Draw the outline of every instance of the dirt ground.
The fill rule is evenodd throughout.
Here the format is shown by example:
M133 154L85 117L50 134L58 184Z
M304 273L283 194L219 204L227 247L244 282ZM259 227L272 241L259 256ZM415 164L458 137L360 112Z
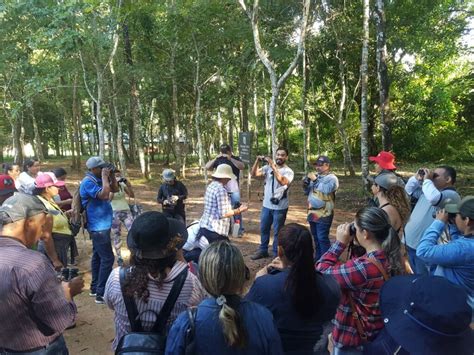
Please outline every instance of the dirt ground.
M71 354L112 354L111 343L114 337L114 331L113 312L104 305L98 305L94 303L94 299L88 296L91 275L90 268L91 242L87 236L79 233L77 240L80 255L78 259L80 270L84 277L86 285L84 292L75 298L78 309L77 324L75 328L65 332L65 337ZM251 199L247 200L247 187L245 183L242 188L244 202L249 202L249 210L244 214L243 219L245 231L243 238L232 238L233 242L239 247L243 254L247 265L251 270L253 274L272 260L270 259L251 261L250 257L259 245L259 222L263 185L262 181L252 181L251 190ZM359 179L341 176L340 179L341 185L346 187L338 194L336 214L330 235L334 235L335 229L339 223L350 220L358 207L362 205L363 199L358 187ZM202 177L191 170L183 181L189 190L189 197L186 203L187 218L188 222L200 217L203 206L203 200L205 188ZM159 210L156 200L157 189L160 183L159 174L161 167L155 169L157 177L150 182L139 179L137 171L131 171L131 181L134 187L138 203L142 205L145 210ZM290 205L286 223L293 222L306 224L306 215L305 198L299 183L300 176L296 176L295 181L289 195ZM70 173L67 181L69 189L73 191L77 188L81 174L75 173ZM57 162L42 167L43 172L59 165ZM126 259L129 254L124 242L123 253Z

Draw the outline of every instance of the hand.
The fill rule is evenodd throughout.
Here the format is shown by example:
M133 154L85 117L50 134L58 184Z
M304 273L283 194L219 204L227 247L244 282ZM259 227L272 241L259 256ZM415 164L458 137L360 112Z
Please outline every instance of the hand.
M429 169L424 169L425 173L425 179L433 180L434 171L430 171Z
M255 278L257 278L268 274L268 271L267 266L265 266L257 272L255 276Z
M248 206L247 204L243 204L237 209L241 212L240 213L244 212L248 210Z
M101 173L102 179L108 178L111 174L111 170L108 168L102 168Z
M350 223L345 223L338 226L337 229L336 235L336 239L347 246L353 238L350 234L350 230L349 232L350 227Z
M270 266L276 269L282 270L284 268L281 259L278 257L277 257L272 260L272 262L267 266Z
M316 173L315 175L312 171L311 173L308 173L307 177L308 175L308 177L311 181L315 181L317 178Z
M83 276L78 276L69 281L68 284L69 290L71 297L74 297L82 292L84 287L84 281L82 277Z
M429 172L430 174L429 169L425 168L420 168L417 172L415 176L415 177L418 181L422 181L426 178L428 178ZM420 175L419 172L419 171L423 171L424 173L424 175Z
M265 160L265 156L261 155L259 155L256 157L256 161L258 161Z
M169 205L170 204L169 199L168 201L167 199L163 201L163 205Z
M57 271L60 271L64 266L60 260L58 259L52 261L54 269Z
M441 209L437 211L436 215L436 219L441 221L445 223L449 222L448 221L449 216L445 209Z
M271 170L276 170L277 168L275 163L270 157L266 157L265 159L270 167L273 169Z

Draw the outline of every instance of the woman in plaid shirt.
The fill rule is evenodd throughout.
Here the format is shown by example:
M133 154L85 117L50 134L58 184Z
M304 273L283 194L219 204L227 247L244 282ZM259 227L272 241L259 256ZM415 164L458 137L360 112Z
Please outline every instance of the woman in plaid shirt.
M373 340L377 333L384 327L379 305L379 293L384 281L384 273L393 275L400 274L402 269L400 255L400 241L395 231L392 227L387 212L377 207L366 207L357 212L354 223L345 223L337 227L336 241L317 263L316 269L324 273L332 275L341 287L342 297L336 313L332 335L334 346L334 354L363 354L363 344ZM364 248L365 252L362 256L353 258L343 263L339 263L338 259L352 242ZM351 297L355 310L359 316L361 327L358 331L358 325L352 314Z

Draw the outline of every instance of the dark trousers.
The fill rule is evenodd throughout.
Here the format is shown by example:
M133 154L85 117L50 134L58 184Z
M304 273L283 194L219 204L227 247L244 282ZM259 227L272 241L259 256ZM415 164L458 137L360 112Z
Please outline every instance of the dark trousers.
M332 216L329 218L323 220L325 221L309 222L310 228L315 244L315 261L319 260L320 258L330 247L329 233L332 222Z
M100 231L91 231L89 232L93 245L93 253L91 261L92 276L91 287L91 292L96 294L103 297L106 283L113 266L114 260L114 255L112 249L110 233L110 229L106 230Z

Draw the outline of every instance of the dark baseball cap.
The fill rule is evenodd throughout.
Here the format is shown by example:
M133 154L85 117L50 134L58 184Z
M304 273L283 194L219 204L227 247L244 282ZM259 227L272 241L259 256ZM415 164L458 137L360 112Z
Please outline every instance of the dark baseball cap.
M168 257L178 250L182 248L186 241L188 236L185 224L175 219L168 218L162 213L155 211L149 211L141 214L134 220L127 237L127 244L129 248L138 258L151 259L162 259ZM175 236L180 237L180 241L173 247L169 244Z
M465 217L469 217L470 219L474 219L474 196L466 196L466 197L462 199L459 203L455 204L446 204L444 208L445 208L446 212L451 213L459 213L463 216Z
M4 202L0 208L0 224L6 224L29 218L41 213L46 213L54 215L60 214L57 210L48 209L45 205L37 196L22 193L18 193L13 196L4 201Z
M313 164L316 165L330 164L330 159L326 156L322 155L320 156L319 156Z
M1 175L0 176L0 196L8 195L8 194L16 191L14 180L9 175L3 174Z

